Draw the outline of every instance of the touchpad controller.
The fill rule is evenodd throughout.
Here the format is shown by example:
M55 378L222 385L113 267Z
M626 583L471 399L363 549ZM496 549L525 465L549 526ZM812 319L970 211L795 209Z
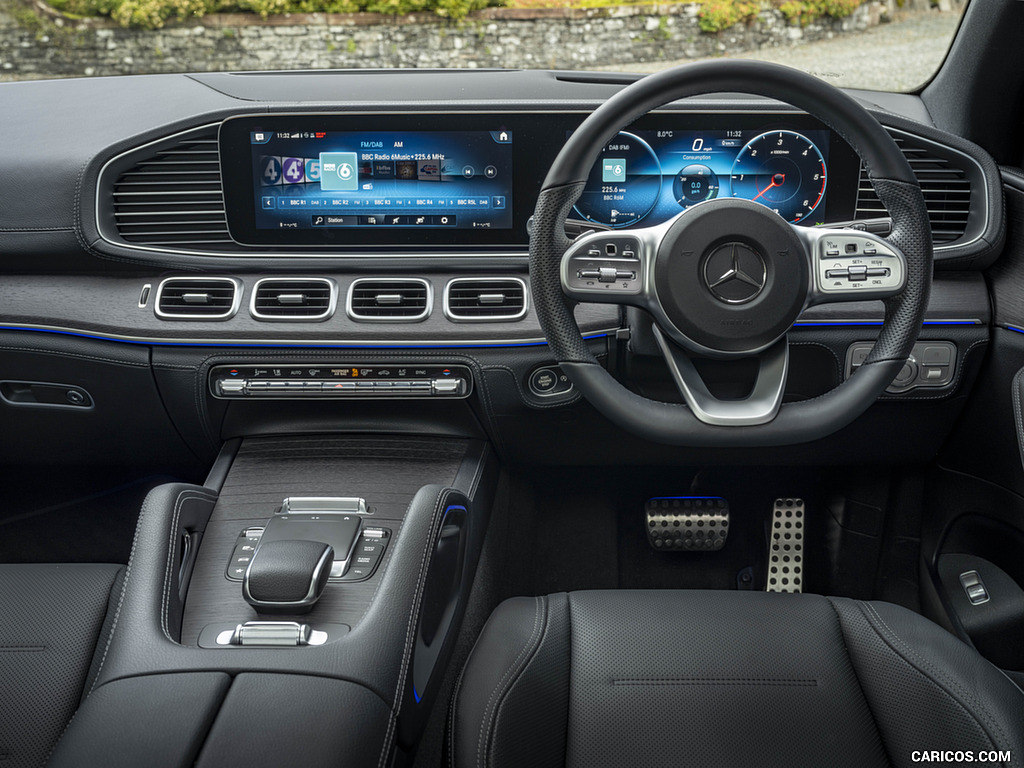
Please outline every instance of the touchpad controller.
M249 562L261 546L276 541L313 541L330 545L335 552L330 574L330 580L357 581L369 577L377 564L390 537L390 530L363 524L368 511L364 499L351 497L289 497L262 529L252 528L242 531L237 541L226 575L230 580L242 580Z

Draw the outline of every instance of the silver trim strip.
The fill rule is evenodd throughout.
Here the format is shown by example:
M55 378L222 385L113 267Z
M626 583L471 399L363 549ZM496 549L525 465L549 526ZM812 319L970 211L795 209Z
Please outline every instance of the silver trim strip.
M298 277L266 277L258 280L252 288L249 310L251 316L260 321L283 322L316 322L326 320L333 316L336 310L338 294L338 287L335 281L329 278L317 277L302 278ZM265 282L300 282L304 283L321 282L327 285L330 295L328 305L325 311L317 315L299 316L280 316L259 314L256 307L257 298L260 287Z
M158 318L170 320L198 320L219 321L228 320L236 315L240 306L244 288L240 280L230 277L211 277L196 275L187 277L179 276L166 278L160 282L156 292L156 298L154 304L154 313ZM169 314L161 311L161 303L164 289L169 283L190 281L223 282L231 284L234 290L231 307L226 313L217 315L197 314Z
M445 285L443 295L443 314L449 321L458 323L518 321L524 318L528 314L529 290L524 279L512 276L506 277L461 277L450 279ZM454 284L461 282L506 283L511 281L519 283L523 291L523 304L521 310L515 314L474 317L460 316L453 313L450 306L450 290Z
M354 280L349 286L346 301L346 315L355 322L375 322L404 323L421 322L431 315L433 308L433 289L430 282L422 278L411 277L405 278L381 277L367 277ZM424 286L426 294L426 306L421 314L414 316L365 316L357 314L354 310L352 305L354 289L362 282L391 283L401 283L418 282Z

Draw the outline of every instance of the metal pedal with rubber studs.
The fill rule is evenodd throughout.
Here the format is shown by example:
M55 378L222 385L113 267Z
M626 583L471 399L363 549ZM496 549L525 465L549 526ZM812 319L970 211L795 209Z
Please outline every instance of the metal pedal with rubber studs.
M803 500L795 498L779 498L774 503L769 538L768 568L766 592L786 592L797 593L802 592L804 583L803 562L804 515L805 509Z
M646 525L648 541L652 548L661 551L716 551L722 549L727 539L729 526L729 505L725 499L717 497L656 497L648 500L645 505Z

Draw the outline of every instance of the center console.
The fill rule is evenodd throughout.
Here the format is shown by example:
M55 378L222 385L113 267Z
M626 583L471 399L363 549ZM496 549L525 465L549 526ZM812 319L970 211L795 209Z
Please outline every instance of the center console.
M465 606L492 501L495 469L487 443L469 439L398 436L253 437L227 443L204 486L169 484L154 489L144 504L114 621L81 709L56 748L51 764L250 766L271 763L377 765L415 745L450 655Z

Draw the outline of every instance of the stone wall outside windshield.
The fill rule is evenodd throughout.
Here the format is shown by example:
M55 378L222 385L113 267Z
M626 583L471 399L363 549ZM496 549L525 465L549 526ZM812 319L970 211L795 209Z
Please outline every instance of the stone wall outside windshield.
M0 80L194 71L400 67L608 69L631 64L713 56L817 41L875 26L895 12L895 0L869 0L846 19L822 19L803 27L789 25L778 10L765 10L751 24L739 24L716 35L700 32L695 4L640 5L585 9L528 9L494 8L474 13L459 25L426 13L393 18L370 13L290 15L261 20L258 16L238 14L212 15L190 23L172 24L158 31L124 29L103 20L74 21L45 18L31 29L0 7ZM917 5L928 9L930 0L904 0L903 9ZM942 0L943 4L961 5L964 0Z

